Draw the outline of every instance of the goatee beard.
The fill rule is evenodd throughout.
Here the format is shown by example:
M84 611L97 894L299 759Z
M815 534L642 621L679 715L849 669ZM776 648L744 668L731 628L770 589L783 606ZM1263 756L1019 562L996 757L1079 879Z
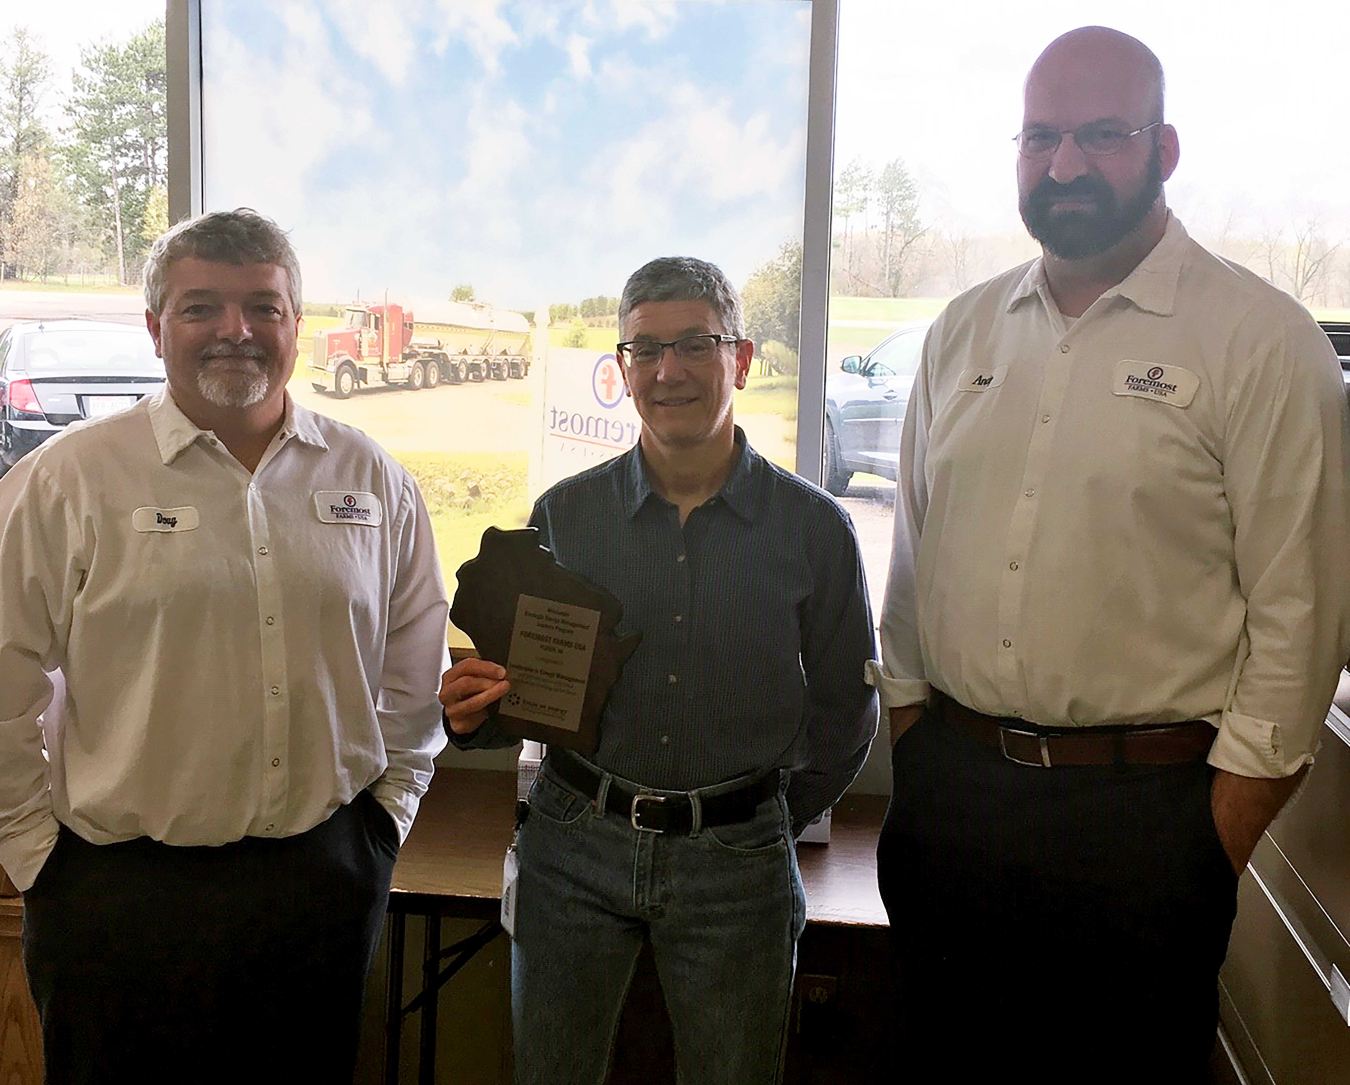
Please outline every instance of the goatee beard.
M1019 201L1021 217L1031 236L1053 255L1066 260L1078 260L1100 255L1112 249L1140 225L1162 192L1161 154L1155 141L1143 183L1138 192L1123 204L1119 204L1113 189L1101 178L1084 175L1062 185L1047 176ZM1095 211L1054 212L1051 208L1056 201L1071 198L1091 198L1097 206Z
M205 400L214 406L229 409L237 409L250 407L262 401L268 392L269 383L267 371L260 365L243 369L230 365L213 364L214 359L208 359L197 375L198 389Z

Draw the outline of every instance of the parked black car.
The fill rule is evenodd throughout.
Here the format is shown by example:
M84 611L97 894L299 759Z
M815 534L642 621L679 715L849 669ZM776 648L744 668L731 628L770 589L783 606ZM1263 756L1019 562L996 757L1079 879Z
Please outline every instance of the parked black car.
M886 338L865 356L851 355L841 360L839 371L827 374L823 477L825 489L836 496L844 494L854 471L868 472L895 481L897 474L900 432L912 385L919 365L923 341L930 322L923 322L900 329Z
M6 473L21 457L70 423L109 414L134 405L140 398L159 389L165 380L164 362L155 355L153 343L144 326L73 319L15 323L0 334L0 475Z

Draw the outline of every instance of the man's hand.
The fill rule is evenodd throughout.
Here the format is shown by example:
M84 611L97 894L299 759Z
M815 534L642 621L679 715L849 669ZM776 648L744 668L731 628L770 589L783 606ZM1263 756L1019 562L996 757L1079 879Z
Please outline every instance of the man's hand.
M468 658L456 663L443 675L439 695L450 729L457 735L467 735L477 730L486 720L488 706L501 698L510 688L505 669L497 664L477 658Z
M891 745L894 746L901 736L917 721L925 706L923 703L889 708L889 728Z
M1270 779L1245 777L1217 769L1211 788L1211 808L1217 832L1235 872L1240 875L1246 867L1255 848L1265 830L1297 788L1307 771L1307 765L1289 777Z

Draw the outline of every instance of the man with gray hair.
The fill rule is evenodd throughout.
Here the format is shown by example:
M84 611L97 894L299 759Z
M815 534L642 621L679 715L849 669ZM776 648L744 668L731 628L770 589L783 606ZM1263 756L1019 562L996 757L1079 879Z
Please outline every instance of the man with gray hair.
M151 1080L351 1080L364 982L382 922L393 864L445 740L433 696L443 664L447 607L428 516L412 477L363 434L303 409L287 396L301 312L300 268L285 234L270 220L243 208L182 222L154 243L145 272L146 323L167 371L166 388L120 414L72 426L27 457L0 482L0 704L0 862L24 894L24 959L42 1023L48 1082Z
M530 520L560 562L609 590L624 606L619 634L643 634L606 705L593 759L550 748L518 835L519 883L513 955L513 1018L518 1082L598 1085L604 1078L621 1008L643 940L650 941L672 1024L679 1080L707 1085L769 1085L780 1077L797 940L806 917L793 837L841 794L861 766L875 728L876 701L863 676L875 645L857 542L849 517L828 495L758 456L733 421L733 390L745 386L754 347L744 335L739 296L720 270L702 260L663 257L631 276L620 299L618 359L642 422L639 444L623 455L555 485L538 500ZM509 745L486 718L486 707L510 689L510 674L493 663L466 659L444 675L441 697L458 746Z

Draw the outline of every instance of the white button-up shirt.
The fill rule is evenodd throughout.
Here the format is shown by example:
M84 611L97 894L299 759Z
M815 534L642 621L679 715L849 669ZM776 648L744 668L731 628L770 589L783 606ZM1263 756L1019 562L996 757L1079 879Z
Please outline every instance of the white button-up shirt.
M887 707L918 702L932 684L973 709L1057 727L1209 720L1219 728L1209 761L1218 767L1253 778L1287 776L1309 759L1350 647L1350 509L1346 396L1334 351L1305 309L1252 274L1206 252L1171 218L1163 239L1129 277L1070 323L1059 314L1038 259L955 298L930 330L903 428L893 557L881 626L883 659L872 673Z
M410 475L364 434L288 402L284 423L253 474L185 417L165 390L116 416L71 427L24 460L0 484L0 861L21 890L31 885L56 838L58 820L94 844L145 836L174 845L216 845L249 836L280 837L309 830L368 786L406 835L445 741L436 694L445 655L447 605L427 511ZM46 672L61 671L58 700Z

